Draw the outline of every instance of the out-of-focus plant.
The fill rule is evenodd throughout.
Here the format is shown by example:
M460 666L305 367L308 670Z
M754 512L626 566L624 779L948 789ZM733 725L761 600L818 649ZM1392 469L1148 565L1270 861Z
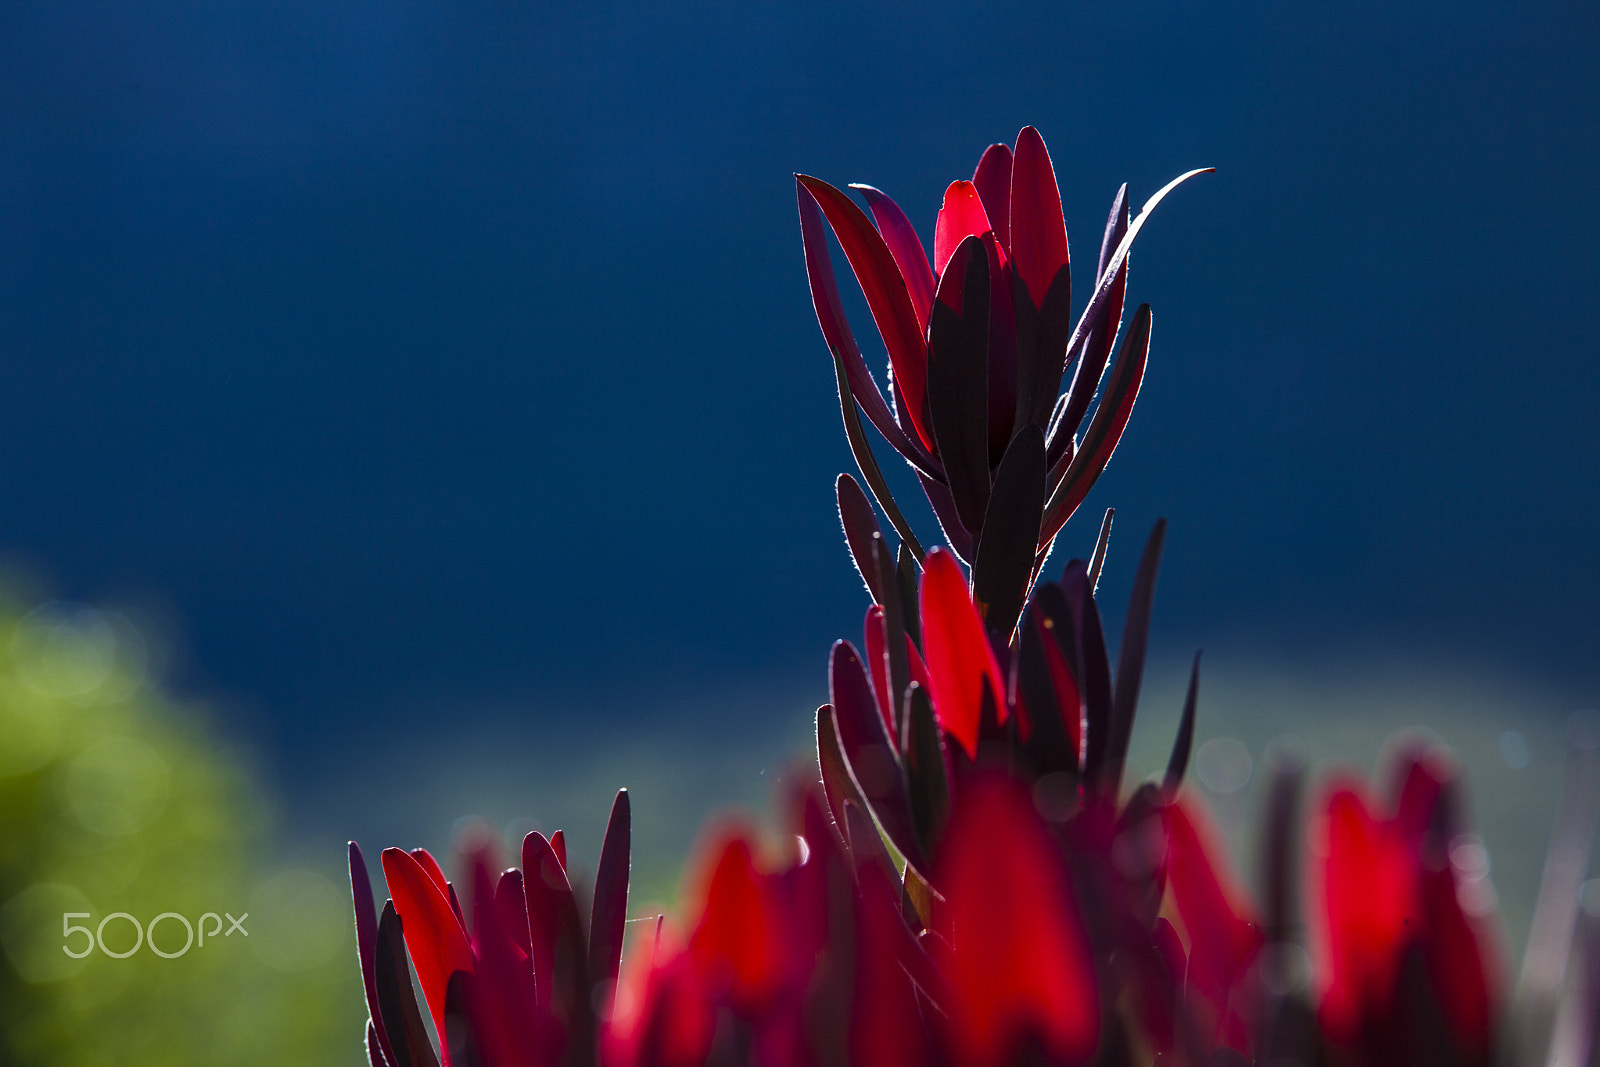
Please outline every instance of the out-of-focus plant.
M335 1037L358 1009L353 983L338 965L346 925L327 879L309 871L275 871L259 858L270 843L270 817L242 762L210 736L198 714L175 707L148 678L144 640L121 615L53 602L26 614L9 600L0 609L0 1062L22 1064L202 1065L342 1060ZM229 920L247 915L240 929L228 934Z
M349 856L374 1067L731 1065L1009 1067L1084 1064L1587 1064L1600 1054L1600 934L1579 915L1577 892L1593 835L1600 757L1594 743L1576 746L1570 787L1515 998L1497 962L1481 846L1466 833L1455 765L1437 749L1413 746L1398 760L1397 786L1380 802L1354 776L1333 782L1315 811L1309 848L1302 847L1301 772L1284 763L1265 814L1258 902L1236 884L1184 782L1195 730L1198 657L1164 777L1123 789L1165 523L1146 541L1114 663L1094 597L1111 527L1108 510L1088 559L1071 559L1055 581L1042 572L1055 539L1109 460L1132 411L1150 347L1148 304L1122 329L1128 248L1164 189L1130 222L1123 190L1108 219L1091 298L1072 326L1066 232L1049 154L1033 129L984 154L972 179L950 185L936 224L932 263L902 212L880 191L859 185L872 216L821 180L797 177L802 233L814 306L832 356L848 440L872 499L846 474L836 484L845 541L871 596L861 647L835 643L817 729L817 780L795 784L787 800L791 847L766 850L750 831L721 830L689 878L693 905L683 928L663 920L624 963L630 807L619 793L586 910L560 840L529 834L518 867L503 871L485 843L463 850L466 901L426 851L382 853L389 899L379 914L359 848ZM924 550L887 488L863 429L862 414L918 474L949 546ZM845 319L830 265L826 223L853 269L889 356L890 404L873 380ZM893 547L878 524L874 500L902 541Z

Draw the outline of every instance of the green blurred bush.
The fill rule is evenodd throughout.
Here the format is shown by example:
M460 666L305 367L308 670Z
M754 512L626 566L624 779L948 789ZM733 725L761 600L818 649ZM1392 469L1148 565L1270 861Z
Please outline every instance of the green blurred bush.
M25 614L15 602L0 601L0 1063L54 1065L359 1063L363 1015L344 890L330 871L273 870L270 812L241 760L220 745L192 710L176 708L148 679L143 636L120 615L54 602ZM196 923L204 913L248 914L247 933L211 934L177 958L163 958L145 944L126 958L111 958L98 947L82 959L71 958L62 947L82 952L86 935L63 936L64 913L91 913L66 921L94 929L111 913L126 912L144 924L169 911ZM119 917L103 927L104 947L120 953L135 944L133 924ZM168 918L154 929L158 948L175 954L185 943L184 923Z

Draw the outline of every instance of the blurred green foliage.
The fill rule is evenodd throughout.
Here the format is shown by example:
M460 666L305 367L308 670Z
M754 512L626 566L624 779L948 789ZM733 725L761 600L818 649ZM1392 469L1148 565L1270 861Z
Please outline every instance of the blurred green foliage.
M345 888L327 871L273 869L270 814L241 759L218 744L194 710L177 708L148 679L143 635L117 614L53 602L24 615L15 603L0 603L0 1063L73 1065L359 1063L364 1017ZM100 929L104 949L124 953L136 943L135 929L119 911L146 926L163 913L176 913L207 932L174 958L163 958L146 942L125 958L109 957L99 944L81 959L89 935L63 932L66 923ZM187 938L183 921L168 917L155 926L153 937L162 952L177 954ZM246 915L244 930L224 936L227 920L199 920L207 913Z

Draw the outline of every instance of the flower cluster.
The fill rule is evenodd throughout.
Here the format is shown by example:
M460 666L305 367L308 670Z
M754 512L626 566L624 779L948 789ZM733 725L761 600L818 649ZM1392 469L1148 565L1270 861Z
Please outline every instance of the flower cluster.
M1577 905L1567 875L1540 908L1561 968L1525 967L1534 1028L1513 1033L1498 971L1482 848L1464 833L1457 768L1440 750L1413 746L1398 761L1394 788L1380 801L1356 778L1331 782L1311 810L1308 855L1299 855L1302 771L1287 763L1276 771L1261 833L1262 885L1253 903L1222 863L1204 812L1182 789L1195 729L1198 655L1164 777L1124 788L1165 523L1145 543L1113 663L1095 594L1112 518L1108 510L1093 551L1047 580L1044 566L1057 536L1111 458L1140 389L1151 340L1148 304L1122 325L1130 244L1169 185L1130 220L1125 187L1109 213L1091 295L1075 323L1071 315L1070 260L1059 194L1043 139L1031 128L985 152L972 179L950 185L936 223L932 262L900 209L879 190L859 185L868 210L817 178L796 178L812 302L833 357L845 429L866 487L841 474L836 491L846 544L871 596L860 647L838 641L829 658L829 700L816 714L817 772L787 791L787 848L739 826L719 830L691 870L683 925L660 919L624 953L631 825L627 792L619 793L586 903L560 835L529 834L512 869L483 841L463 850L467 907L428 852L387 849L381 858L389 898L379 915L358 847L350 854L372 1067L427 1065L1005 1067L1084 1064L1489 1064L1514 1052L1517 1062L1593 1062L1600 1023L1600 935L1591 932L1588 967L1563 986ZM892 497L864 433L862 415L918 474L948 545L925 550ZM829 229L853 269L890 360L885 400L845 319L830 261ZM1586 824L1575 814L1558 842L1569 873Z

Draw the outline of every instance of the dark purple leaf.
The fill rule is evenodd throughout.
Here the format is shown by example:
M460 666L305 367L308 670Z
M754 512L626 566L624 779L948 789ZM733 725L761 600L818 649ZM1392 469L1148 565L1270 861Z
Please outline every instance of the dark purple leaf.
M564 1016L574 1009L576 1001L587 996L583 974L584 960L579 916L569 880L557 854L543 835L533 831L525 837L522 848L524 882L537 1003Z
M1296 853L1300 821L1298 813L1305 768L1304 760L1290 749L1274 746L1267 802L1263 809L1264 824L1261 829L1261 900L1263 907L1264 935L1269 942L1293 942L1300 927L1295 905L1298 893L1301 859ZM1197 678L1199 658L1197 654L1194 674ZM1191 697L1195 685L1191 680Z
M884 710L887 714L890 740L898 749L904 736L902 700L911 677L905 630L906 612L896 578L896 561L880 535L872 544L872 562L880 585L886 592L882 604L883 612L888 705Z
M978 194L989 222L1000 244L1009 251L1011 243L1010 224L1010 202L1013 157L1010 147L1004 144L993 144L984 152L974 173L972 183Z
M869 185L853 183L848 187L860 192L867 201L875 223L900 270L907 287L920 328L925 332L936 283L926 252L910 221L894 201L881 191Z
M802 194L809 194L826 217L859 282L890 358L896 395L900 398L902 426L911 425L924 446L931 449L933 438L925 422L926 364L925 334L918 322L905 280L884 239L863 212L843 192L818 179L798 174L796 178Z
M1126 759L1142 678L1155 585L1166 526L1166 519L1158 519L1148 539L1139 564L1124 626L1115 681L1106 766L1105 770L1109 794L1116 795Z
M375 1027L374 1033L383 1059L393 1061L377 1000L376 981L376 944L378 919L368 871L362 854L356 842L350 841L348 847L348 857L357 939L358 955L361 967L369 1016Z
M1080 352L1072 380L1065 394L1066 404L1059 421L1052 424L1050 441L1052 462L1058 458L1077 431L1099 385L1119 329L1125 300L1128 265L1126 257L1118 270L1105 300ZM1109 214L1102 243L1098 275L1104 273L1107 263L1128 229L1127 187L1125 183L1119 190Z
M1045 450L1042 430L1032 425L1023 427L1014 438L997 470L972 569L973 599L990 635L1001 643L1008 643L1026 599L1033 569L1045 494Z
M1135 239L1158 204L1179 185L1198 174L1211 172L1213 168L1203 168L1189 171L1174 179L1148 199L1120 239L1115 249L1102 267L1089 303L1074 328L1067 347L1068 353L1075 352L1100 320L1104 306L1109 299L1116 277L1125 261Z
M986 234L981 237L988 256L988 274L990 285L989 339L987 358L988 411L988 455L991 470L998 465L1011 439L1017 421L1018 361L1016 312L1013 305L1010 268L994 235Z
M1077 509L1109 462L1130 416L1143 379L1150 343L1151 312L1147 303L1138 309L1112 371L1105 394L1075 455L1046 505L1042 540L1048 543Z
M1052 415L1055 410L1068 355L1066 348L1072 325L1070 302L1070 267L1063 266L1047 290L1043 307L1036 307L1014 265L1009 273L1017 351L1016 421L1036 425L1042 429L1053 426Z
M1114 509L1108 507L1105 512L1089 566L1089 582L1091 594L1097 591L1098 582L1107 556L1109 541L1114 515Z
M907 743L905 747L907 776L913 821L925 854L933 855L951 806L950 768L941 730L926 690L921 685L913 684L907 690L904 698Z
M860 487L848 473L841 473L836 480L836 497L841 521L852 560L863 579L875 603L882 603L885 595L876 569L872 562L872 538L880 536L880 530L870 502Z
M840 300L824 230L824 223L816 201L802 185L797 191L805 258L814 307L825 339L830 349L844 363L854 396L867 417L894 449L915 466L931 473L939 470L938 464L913 432L909 434L896 420L868 369L851 330Z
M1164 779L1163 786L1169 796L1176 793L1186 772L1192 750L1195 722L1201 653L1196 652L1178 730Z
M473 976L475 995L467 1006L481 1057L487 1064L527 1065L540 1045L536 990L528 959L516 943L515 927L527 928L527 918L521 886L521 872L512 869L497 879L492 872L497 862L491 848L482 847L469 856L476 964ZM501 890L514 885L516 892L503 894ZM508 928L507 917L515 925Z
M451 1067L486 1067L472 1019L472 1009L475 991L474 975L458 971L451 975L447 988L444 1032L442 1036L448 1052L447 1059Z
M896 566L896 581L901 604L908 609L904 613L904 622L909 640L920 651L922 646L918 605L918 591L921 574L917 561L903 542L899 547Z
M1076 558L1068 563L1060 586L1070 609L1076 642L1074 676L1079 683L1084 704L1084 775L1089 782L1097 782L1104 767L1108 750L1108 728L1111 716L1112 696L1111 672L1098 608L1089 586L1086 565Z
M498 881L495 892L495 903L498 921L506 936L531 958L531 946L522 871L514 868L504 871Z
M875 867L883 877L892 883L899 880L892 860L877 829L869 816L851 800L846 800L843 805L845 814L844 827L849 848L849 852L856 875L860 878L864 868Z
M834 706L828 704L820 707L816 718L817 748L820 774L831 815L842 839L846 832L844 802L848 800L866 810L867 800L859 784L854 778L846 761L840 740Z
M961 525L976 534L980 531L988 500L990 484L987 396L990 294L988 254L981 240L971 236L960 243L942 275L930 319L929 334L928 399L934 434Z
M895 530L920 561L924 554L921 546L894 500L863 432L843 363L835 351L834 361L842 415L850 448L864 479Z
M962 561L970 565L975 549L973 535L966 529L957 513L954 499L948 486L933 480L918 472L918 477L948 545Z
M627 789L622 789L616 796L604 840L596 876L590 927L588 966L589 981L607 997L618 976L626 924L631 843L631 810ZM595 1006L602 1018L610 1014L608 1004Z
M887 734L873 698L870 682L856 651L848 642L835 642L830 658L830 694L840 747L851 774L867 802L867 809L902 854L911 862L922 868L922 855L912 825L903 765Z
M378 924L375 946L375 987L381 1021L385 1033L389 1036L388 1057L392 1067L438 1067L438 1060L431 1045L415 997L403 938L401 921L391 901L386 903Z
M1021 624L1018 654L1014 662L1011 682L1018 705L1026 710L1028 729L1024 750L1036 775L1061 774L1077 780L1079 757L1076 731L1069 732L1066 716L1081 717L1081 699L1069 675L1059 688L1050 662L1048 645L1063 637L1070 643L1072 630L1070 611L1058 586L1048 582L1038 587Z

